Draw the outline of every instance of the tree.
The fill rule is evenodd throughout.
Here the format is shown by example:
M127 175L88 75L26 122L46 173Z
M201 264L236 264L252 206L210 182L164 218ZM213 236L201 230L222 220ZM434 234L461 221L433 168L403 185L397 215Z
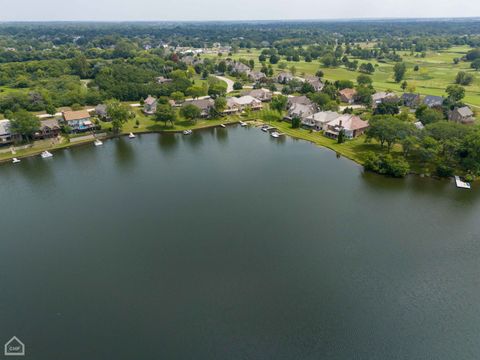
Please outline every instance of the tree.
M233 84L233 89L235 90L239 90L243 89L243 86L241 82L237 81Z
M407 81L403 81L401 85L401 89L405 92L406 88L407 90L408 85Z
M427 107L423 108L424 107L417 109L418 113L416 111L416 115L419 120L425 125L434 123L440 121L442 121L444 118L443 112L435 109L432 109Z
M470 85L473 81L474 79L473 75L465 72L466 71L461 71L457 73L455 81L456 84L466 86Z
M343 129L341 129L338 135L337 142L339 144L341 144L345 142L345 130Z
M324 73L323 71L319 69L316 73L315 75L319 78L323 78L324 77Z
M414 129L413 125L411 123L405 122L390 116L385 117L383 116L378 116L369 121L370 125L366 132L368 142L371 139L375 139L379 141L382 147L386 144L388 153L390 151L392 146L398 141L405 138L413 133Z
M273 97L271 102L270 107L275 110L280 112L285 110L287 106L288 98L285 96L280 95L278 96Z
M456 85L450 85L446 87L446 92L450 101L455 103L461 100L465 97L465 90L462 86Z
M201 110L196 106L192 104L187 104L182 107L180 111L181 115L186 119L192 121L196 121L201 115Z
M215 99L215 98L223 96L225 96L227 91L227 85L225 82L221 81L217 81L212 84L209 87L208 91L208 95Z
M295 129L295 128L299 128L301 123L301 119L298 117L296 116L292 118L291 122L292 126L291 127Z
M356 90L358 91L355 95L355 101L363 104L367 106L371 106L372 104L372 96L375 92L374 88L363 86L358 86Z
M207 93L204 87L199 85L193 85L189 87L186 90L187 95L188 95L194 98L195 99L202 96L205 96Z
M480 58L479 58L475 60L471 63L471 68L475 69L476 71L480 70Z
M227 105L227 101L226 98L222 97L218 97L217 99L216 97L214 104L214 108L216 112L222 114L225 109Z
M363 73L369 74L373 74L375 71L375 70L374 66L370 63L362 63L359 68L359 71Z
M184 101L185 97L184 93L180 91L175 91L171 93L170 96L174 101L179 102Z
M394 115L399 114L400 110L398 104L393 102L390 102L386 101L388 102L383 102L377 105L377 106L374 111L374 115Z
M47 106L46 104L45 110L47 113L48 114L54 116L56 114L56 110L55 106L51 105L53 104L48 104Z
M406 73L406 67L405 63L401 62L399 62L395 64L394 69L394 78L397 83L398 83L403 80L404 77Z
M360 74L357 78L357 82L359 85L366 86L371 85L373 82L372 78L369 76L364 74Z
M410 169L409 165L404 159L400 158L393 158L390 154L386 154L378 155L372 152L367 153L364 165L365 170L370 171L376 172L382 174L395 177L404 177L409 173Z
M111 119L112 129L113 132L116 133L120 132L122 128L124 123L128 121L128 120L132 115L129 107L115 99L107 100L106 104L108 117Z
M40 120L34 115L25 110L21 110L12 114L11 120L10 129L13 134L18 134L24 137L29 141L32 140L33 136L38 130L40 127Z
M164 104L157 106L157 110L155 114L155 120L158 121L162 121L166 124L164 125L167 126L167 123L170 122L172 126L173 126L177 118L177 114L173 108L170 104Z

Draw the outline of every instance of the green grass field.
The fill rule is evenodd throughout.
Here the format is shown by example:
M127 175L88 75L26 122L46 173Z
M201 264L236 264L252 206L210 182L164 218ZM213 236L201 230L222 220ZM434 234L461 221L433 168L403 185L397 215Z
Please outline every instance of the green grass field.
M445 95L445 89L448 85L453 84L457 73L462 70L473 74L475 79L472 85L466 87L466 93L465 102L480 109L480 73L470 69L470 63L462 62L456 65L452 62L454 58L462 58L470 48L466 47L453 47L447 50L436 52L428 52L425 58L414 57L407 52L399 52L408 68L405 80L411 85L415 86L417 92L423 95ZM294 62L287 62L289 69L292 65L296 67L298 76L313 74L320 68L325 74L325 79L330 81L343 80L355 80L360 73L356 71L350 71L343 67L335 68L326 68L317 60L309 63L304 61ZM374 83L374 87L378 90L392 90L396 92L402 92L400 85L393 81L393 62L382 63L357 59L359 63L370 62L375 66L376 70L372 76ZM244 58L248 60L253 59L258 70L261 66L258 60L260 50L247 51L243 50L233 55L234 59ZM281 72L277 65L273 65L276 72ZM416 73L413 69L416 64L420 67ZM215 55L205 55L205 57L215 57Z

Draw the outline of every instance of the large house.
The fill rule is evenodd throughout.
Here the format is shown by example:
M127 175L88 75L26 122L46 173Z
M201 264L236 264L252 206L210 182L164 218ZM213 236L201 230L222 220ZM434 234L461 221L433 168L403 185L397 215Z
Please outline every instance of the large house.
M398 102L398 98L397 97L394 93L388 92L378 92L372 95L372 103L374 107L375 107L383 103L389 103Z
M57 137L60 133L61 129L60 125L57 119L51 118L53 119L48 119L40 121L40 126L39 130L35 133L35 138L38 139L42 139L53 138Z
M454 110L449 113L449 119L458 123L467 124L471 124L475 122L474 114L468 106L466 106L459 108L455 108Z
M0 120L0 145L7 144L9 144L13 142L13 137L10 130L10 120L4 119L6 120Z
M302 120L302 125L317 131L321 131L326 129L326 125L337 118L342 116L336 112L330 111L321 111L323 112L318 112L311 115L307 117Z
M343 130L345 138L352 139L362 135L369 126L368 122L363 120L359 117L354 115L346 114L335 119L326 125L326 128L324 134L328 137L336 139L339 135L342 130Z
M285 72L281 72L277 77L277 82L281 84L285 84L289 82L294 79L294 77L291 73Z
M246 73L247 75L252 81L257 82L267 78L266 74L262 72L249 70Z
M295 104L300 104L304 105L315 106L314 104L307 96L303 95L301 96L294 96L288 97L287 105L289 108Z
M424 98L423 103L429 107L430 108L438 107L442 107L444 101L443 97L439 96L435 96L429 95Z
M313 85L312 86L316 92L322 91L324 87L324 83L317 77L313 76L308 76L307 78L306 76L305 82L311 85Z
M244 92L243 91L242 96L249 95L263 102L267 102L272 100L273 95L271 91L267 89L256 89L249 91Z
M157 99L149 95L145 100L144 103L144 107L143 112L148 115L152 115L156 113L157 107Z
M286 115L285 120L290 121L294 118L298 118L302 121L306 118L314 114L317 110L316 106L299 103L295 103L289 107L287 117Z
M232 73L243 74L248 74L251 70L249 66L244 64L241 62L234 62L230 64L232 70L231 71Z
M91 120L91 116L87 110L80 110L78 111L67 111L63 112L63 121L71 128L73 132L81 132L85 131L92 130L95 126Z
M403 105L411 108L415 108L419 105L421 100L419 94L409 93L404 93L401 98L401 103L402 101Z
M227 99L227 105L225 113L231 113L239 111L243 111L248 108L252 110L260 110L264 107L260 100L249 95L246 95L238 98L232 97Z
M201 117L208 117L210 114L211 109L214 107L215 103L213 99L209 98L205 99L189 100L184 102L183 106L189 105L193 105L200 109L201 113Z
M355 97L357 93L358 92L354 89L350 88L347 88L339 91L340 99L343 102L349 104L353 104L355 101Z

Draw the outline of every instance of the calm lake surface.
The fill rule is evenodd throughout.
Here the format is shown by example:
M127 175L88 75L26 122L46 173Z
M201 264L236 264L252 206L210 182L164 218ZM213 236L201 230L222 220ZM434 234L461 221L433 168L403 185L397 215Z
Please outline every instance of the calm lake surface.
M328 151L294 139L274 140L258 129L229 128L199 131L188 137L180 135L144 135L132 140L125 138L106 141L103 147L85 146L57 152L53 159L31 158L16 165L0 164L0 347L15 334L26 344L27 359L68 360L147 359L480 359L480 190L458 191L452 183L412 177L401 181L364 173L359 166Z

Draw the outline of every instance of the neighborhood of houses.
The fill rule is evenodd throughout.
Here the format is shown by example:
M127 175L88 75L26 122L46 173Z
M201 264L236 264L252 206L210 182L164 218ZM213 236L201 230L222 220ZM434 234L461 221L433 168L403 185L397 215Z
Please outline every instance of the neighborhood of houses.
M353 139L363 134L369 126L368 121L363 120L357 115L332 111L321 111L317 104L304 95L298 96L289 95L286 114L284 120L290 122L294 119L298 119L302 127L317 132L322 132L327 137L335 139L342 133L344 138ZM62 112L60 117L41 118L39 130L34 134L34 139L45 139L58 137L61 131L67 129L71 133L82 133L94 130L98 127L92 117L105 121L110 121L106 105L100 104L94 109ZM265 104L271 101L274 95L279 93L260 87L267 77L263 72L254 71L248 66L241 62L229 60L228 64L233 74L244 74L255 84L254 88L243 91L239 96L227 97L223 115L230 115L240 114L246 111L257 111L265 108ZM431 108L441 108L444 102L444 97L428 95L422 98L419 94L405 93L399 97L395 93L381 91L372 95L372 107L376 108L383 103L392 102L413 109L423 104ZM208 96L195 99L190 99L180 102L169 100L170 106L177 107L192 105L199 108L201 118L209 118L215 105L215 100ZM288 72L280 72L274 80L280 85L285 85L294 80L309 84L316 92L320 92L325 86L321 79L315 76L308 76L304 78L297 77ZM475 122L474 114L469 107L465 106L450 111L448 115L450 121L468 125ZM10 144L20 139L11 130L10 119L0 120L0 145ZM344 104L343 108L356 106L362 108L356 102L357 91L352 88L346 88L338 91L339 100ZM148 116L156 114L158 99L149 95L143 102L143 113ZM202 60L195 56L187 55L181 59L190 65ZM160 84L168 83L173 80L163 76L158 76L155 80ZM424 124L416 121L415 126L419 129L423 129Z

